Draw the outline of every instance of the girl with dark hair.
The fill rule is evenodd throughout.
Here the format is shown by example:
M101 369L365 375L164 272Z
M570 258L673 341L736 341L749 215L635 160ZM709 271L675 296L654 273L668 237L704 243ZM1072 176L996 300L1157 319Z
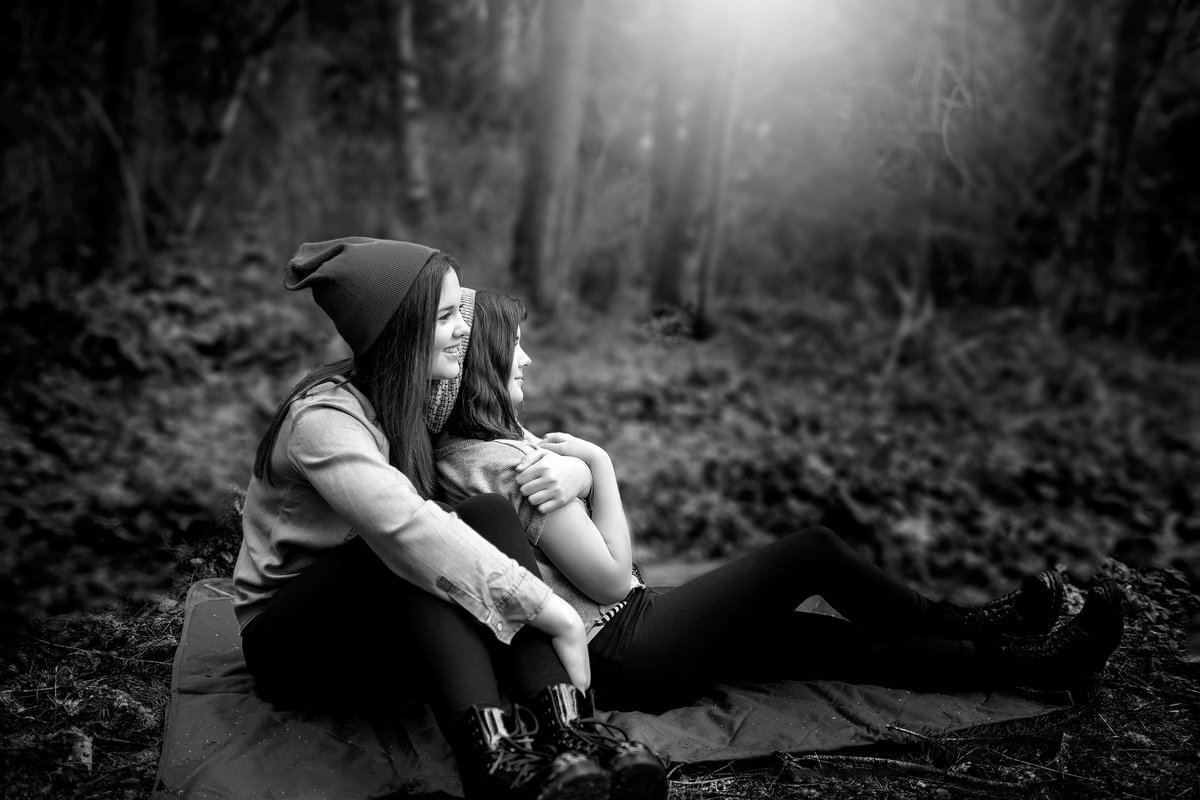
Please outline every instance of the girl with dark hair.
M455 262L446 254L412 243L354 237L303 245L284 271L287 290L308 289L353 351L352 358L320 368L299 382L278 408L259 446L243 512L243 541L234 573L235 603L246 661L261 695L281 704L315 708L382 705L413 697L428 700L457 758L466 797L590 800L608 797L615 770L553 736L557 727L578 724L578 709L546 706L565 686L587 688L591 669L582 627L577 613L539 579L518 521L507 501L494 495L463 498L454 508L429 500L434 481L430 429L438 427L435 388L455 384L469 329ZM601 749L610 762L629 763L632 784L666 788L660 761L609 736ZM509 710L502 696L519 702Z
M834 679L918 689L945 689L1002 685L1073 689L1093 680L1117 645L1123 630L1122 594L1111 580L1094 585L1080 614L1056 627L1063 603L1062 577L1052 570L1027 577L1019 588L982 606L968 607L928 599L857 554L829 529L815 527L798 531L681 586L661 593L645 586L631 560L630 535L612 462L601 447L561 432L540 439L521 427L516 416L530 359L521 344L520 323L526 316L519 300L480 290L475 297L474 324L456 403L435 451L439 489L450 500L483 491L504 495L517 512L545 581L579 612L587 629L596 696L613 708L659 711L691 702L716 682L741 680ZM521 494L514 472L538 447L582 459L592 470L591 504L576 502L544 514ZM844 618L795 611L798 605L818 594Z

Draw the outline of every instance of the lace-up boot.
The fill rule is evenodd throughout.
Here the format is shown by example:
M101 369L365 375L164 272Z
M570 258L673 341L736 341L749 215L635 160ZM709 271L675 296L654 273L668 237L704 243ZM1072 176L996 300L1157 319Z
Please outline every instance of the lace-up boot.
M1083 609L1072 619L1041 636L1006 639L992 645L997 677L1009 684L1039 692L1062 691L1086 697L1098 681L1099 675L1121 640L1124 624L1124 593L1115 581L1104 580L1089 591ZM987 658L987 644L978 646L982 657Z
M596 718L593 698L590 693L585 696L569 684L558 684L547 687L535 697L531 704L541 724L539 741L556 750L578 751L595 758L610 774L612 800L667 800L668 782L665 769L659 758L644 744L631 740L623 730Z
M510 716L493 706L472 706L457 719L450 735L459 766L465 797L469 800L603 800L609 796L609 776L594 760L578 752L564 750L555 752L535 744L536 724L526 724L518 707Z
M994 640L1006 636L1032 636L1048 632L1053 627L1062 611L1064 595L1062 578L1056 571L1047 570L1025 578L1017 589L980 606L968 607L945 602L934 603L931 607L933 633L941 637L982 641Z

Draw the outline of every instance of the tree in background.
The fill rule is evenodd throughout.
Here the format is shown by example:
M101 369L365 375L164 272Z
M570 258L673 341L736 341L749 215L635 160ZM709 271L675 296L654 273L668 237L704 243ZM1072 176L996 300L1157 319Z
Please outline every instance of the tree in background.
M1056 136L1059 158L1036 179L1036 190L1019 211L1019 225L1011 242L1016 277L1030 280L1022 288L1062 327L1133 331L1153 318L1180 320L1193 312L1178 304L1179 266L1187 257L1180 247L1196 247L1180 215L1196 214L1197 192L1176 183L1176 167L1163 162L1184 154L1169 144L1174 132L1200 125L1194 82L1185 79L1187 61L1196 62L1195 30L1200 22L1200 9L1177 0L1108 0L1076 14L1069 4L1025 8L1016 23L1042 47L1041 60L1059 100Z
M466 116L474 122L490 124L511 128L516 121L520 95L525 77L522 51L522 27L528 23L528 15L522 14L514 0L490 0L474 4L471 10L470 34L467 40L477 55L470 60L475 101L464 109Z
M854 0L838 3L613 0L584 23L584 2L258 0L172 7L142 0L56 10L28 0L5 5L0 52L14 78L1 88L11 121L3 129L0 223L13 260L1 278L23 291L49 274L79 278L141 264L184 241L212 253L252 232L277 259L295 241L345 233L436 236L550 308L587 285L628 282L644 305L700 308L705 297L743 292L744 278L836 294L873 311L921 318L925 309L968 303L1014 304L1036 309L1055 325L1128 335L1170 350L1196 340L1193 307L1200 199L1194 139L1200 126L1195 35L1200 8L1180 0L966 4L948 0ZM524 81L526 50L543 54L542 80ZM537 47L519 47L530 30L546 32Z
M651 278L649 302L654 310L681 310L689 306L703 327L709 278L721 248L721 202L732 124L732 103L736 82L735 73L741 41L740 13L734 4L707 3L697 6L682 0L666 0L660 4L658 60L651 167L651 197L645 237L645 259Z
M585 66L589 0L563 0L547 4L543 10L540 76L536 84L520 209L515 229L512 268L513 280L534 307L552 313L561 303L569 285L575 223L579 144L583 118L583 99L587 89Z
M408 236L417 240L430 215L432 202L424 121L424 104L422 100L413 39L413 0L389 0L387 7L395 38L396 69L395 73L397 130L396 147L397 160L401 166L402 211L410 219L413 233Z
M883 372L916 361L941 327L920 327L945 309L1012 306L1036 314L1050 327L1129 338L1178 356L1196 355L1200 334L1200 6L1176 0L1016 0L979 4L950 0L745 0L609 0L593 15L586 0L226 0L168 4L145 0L66 4L13 0L0 8L0 91L7 117L0 129L0 239L6 244L0 294L0 471L5 537L0 593L59 609L92 592L125 592L130 552L204 528L223 486L245 477L239 457L282 385L312 363L332 333L278 290L278 269L299 242L350 234L424 237L461 257L473 285L514 288L547 310L584 292L610 300L588 303L611 317L641 314L652 301L705 313L726 304L743 318L803 325L821 313L855 336L891 324L896 333ZM73 579L56 574L72 552Z
M220 175L229 151L231 140L253 81L263 79L267 57L275 46L282 30L300 13L301 0L287 0L263 29L252 38L245 48L245 59L220 118L215 141L211 146L208 163L192 201L183 232L185 241L191 242L199 232L211 202L214 185Z

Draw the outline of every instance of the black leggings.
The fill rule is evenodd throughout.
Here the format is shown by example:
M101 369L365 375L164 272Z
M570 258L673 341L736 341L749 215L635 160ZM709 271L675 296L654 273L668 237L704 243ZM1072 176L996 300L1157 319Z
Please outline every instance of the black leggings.
M416 696L429 701L444 732L451 721L472 704L500 705L502 689L511 699L525 700L548 685L570 681L547 636L529 626L523 627L508 646L499 643L489 630L456 605L424 591L391 572L359 538L330 551L279 590L242 633L244 656L261 695L279 704L309 708L379 708L393 699ZM482 495L466 499L454 508L465 522L536 575L536 563L516 514L505 499L497 495Z
M590 645L597 700L604 707L656 711L689 703L718 681L805 679L825 678L910 688L956 688L977 683L983 677L973 643L931 636L931 602L857 553L827 528L813 527L791 534L757 551L662 594L646 589L594 637ZM847 619L793 610L812 595L820 595Z

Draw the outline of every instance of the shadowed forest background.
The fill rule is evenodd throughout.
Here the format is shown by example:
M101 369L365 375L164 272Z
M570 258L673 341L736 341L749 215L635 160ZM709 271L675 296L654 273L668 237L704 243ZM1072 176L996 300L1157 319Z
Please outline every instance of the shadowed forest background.
M0 243L0 797L147 798L153 783L186 587L199 577L230 576L240 540L239 506L260 432L294 380L345 352L310 298L282 290L282 268L300 243L350 235L418 240L456 255L467 286L507 290L528 301L525 423L534 431L566 430L607 447L617 467L640 563L723 560L806 525L823 524L923 590L969 603L1009 589L1022 574L1053 565L1067 572L1076 609L1093 573L1117 578L1128 593L1126 640L1109 666L1101 702L1005 731L923 739L898 777L817 774L785 760L734 792L742 797L942 797L975 774L995 797L1180 797L1196 792L1200 621L1200 3L1180 0L235 0L8 0L0 11ZM728 796L726 778L690 781L671 775L673 799Z
M1108 555L1143 566L1174 566L1200 581L1200 390L1200 19L1195 2L1126 0L757 2L301 0L67 3L14 0L2 11L3 107L0 435L0 597L8 635L43 616L151 596L205 566L230 569L236 549L236 507L260 432L279 399L302 372L341 353L311 300L282 291L280 272L298 243L353 234L419 240L456 255L468 286L507 289L530 302L527 424L537 432L565 428L611 449L643 559L724 557L808 524L825 524L913 581L980 598L1029 570L1060 562L1084 577Z

